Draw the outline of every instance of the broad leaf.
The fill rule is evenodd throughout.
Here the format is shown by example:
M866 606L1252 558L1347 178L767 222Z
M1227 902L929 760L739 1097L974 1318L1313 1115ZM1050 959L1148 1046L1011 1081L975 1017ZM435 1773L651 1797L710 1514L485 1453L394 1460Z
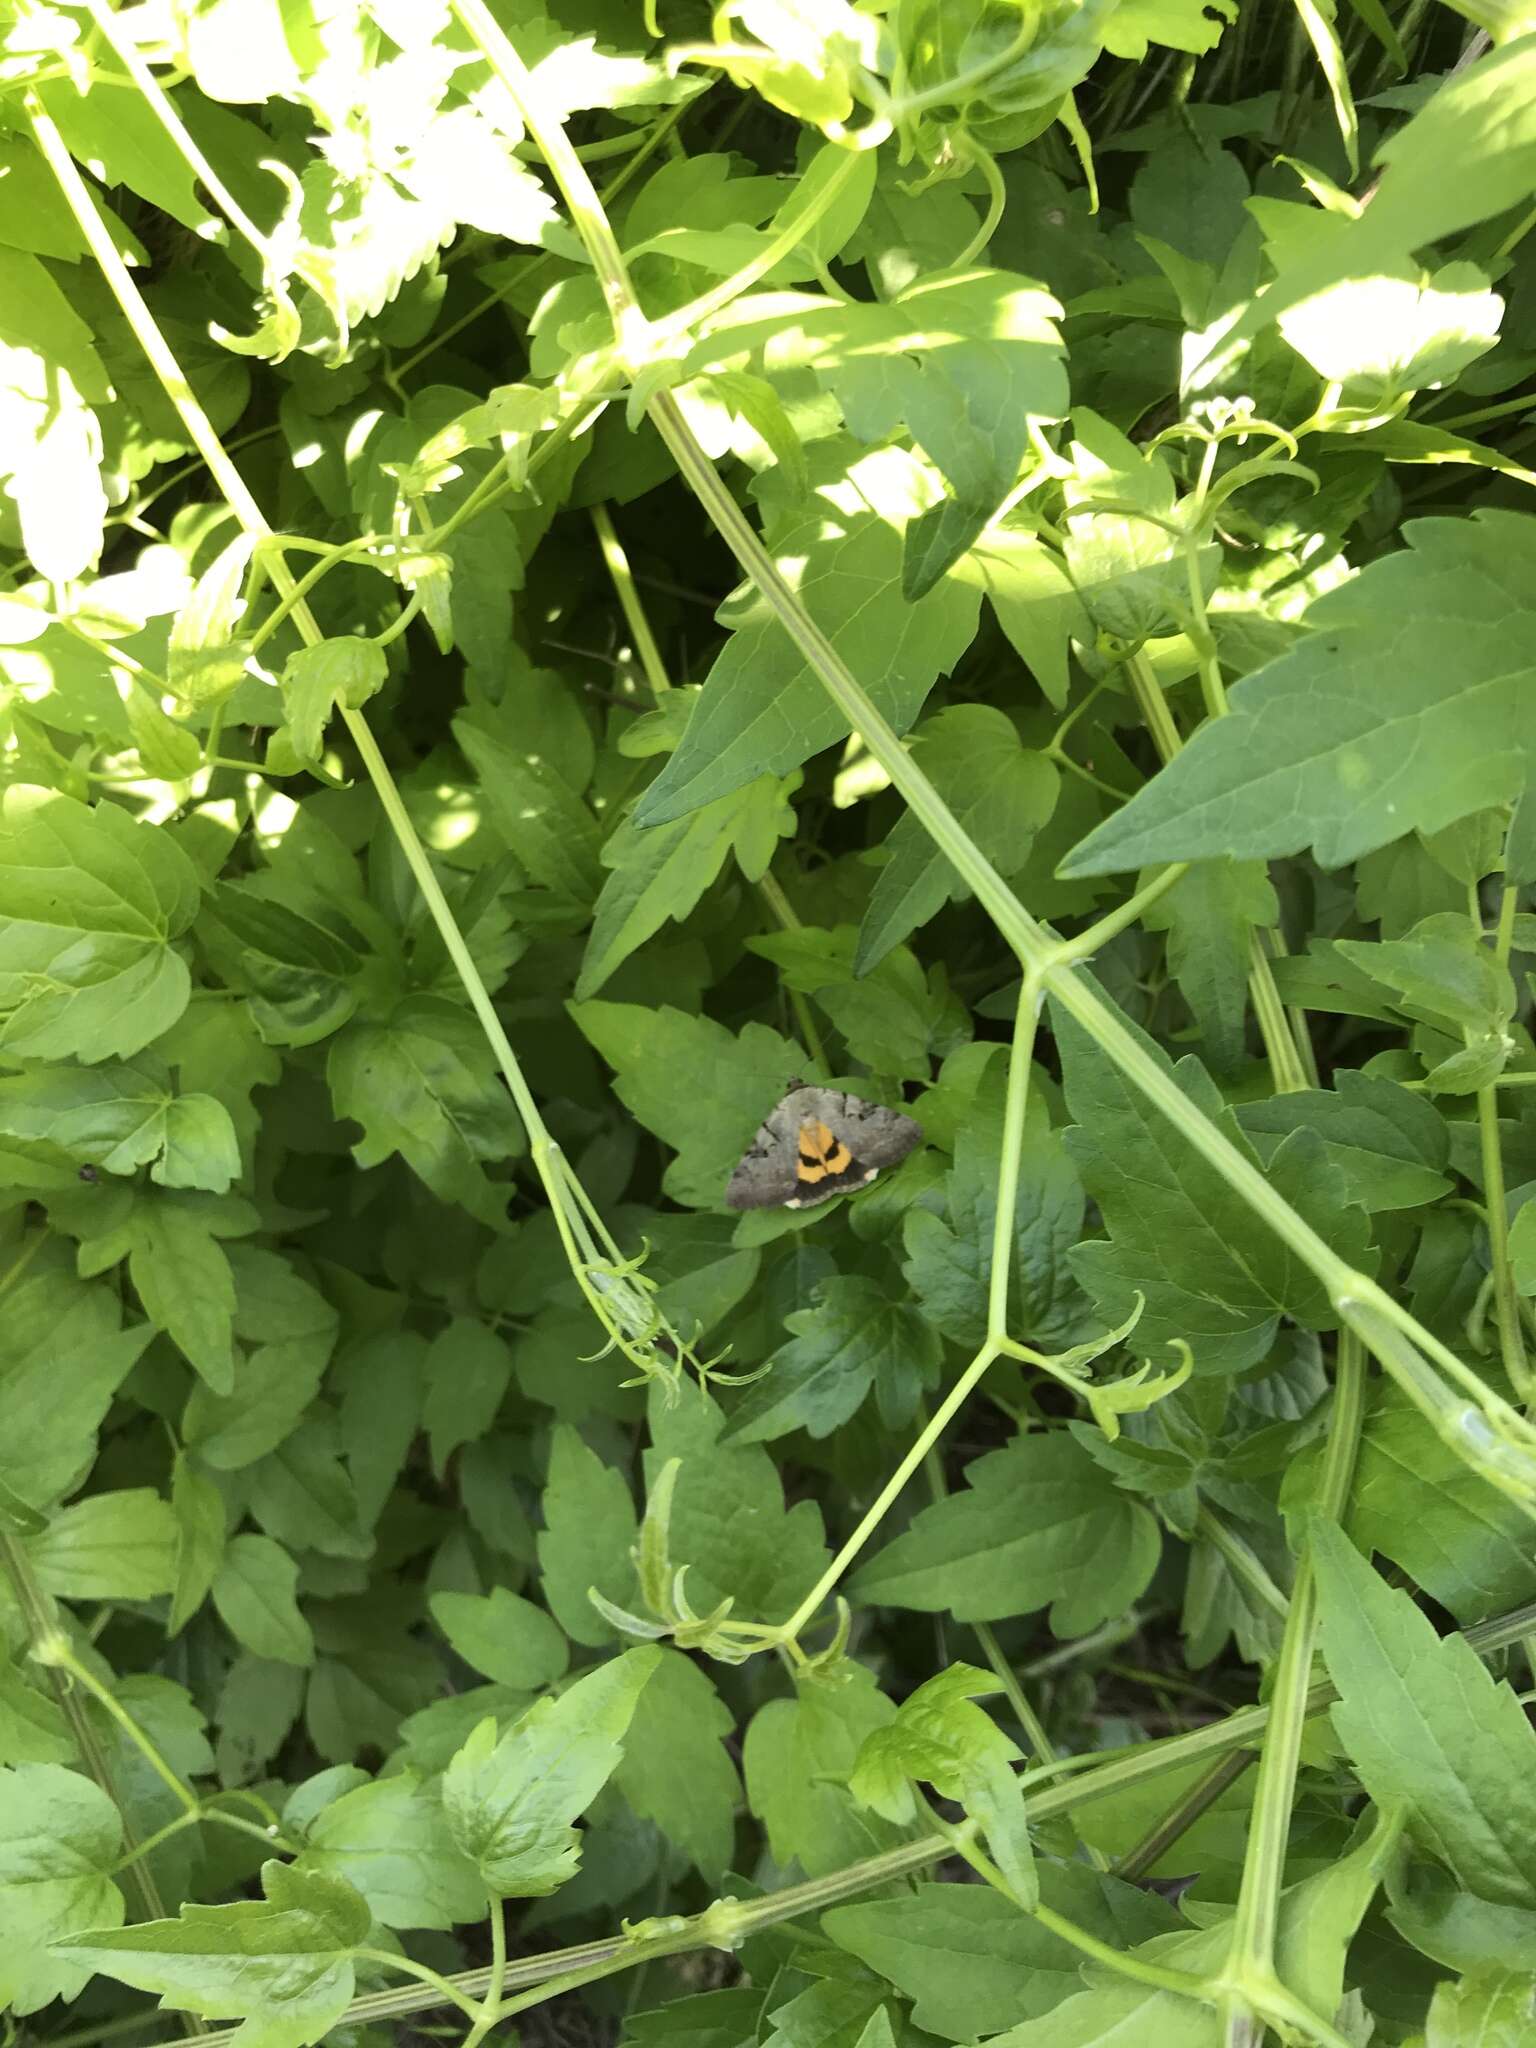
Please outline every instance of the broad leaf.
M580 1859L580 1838L572 1825L605 1785L622 1756L622 1740L644 1686L653 1673L661 1653L650 1646L630 1650L582 1678L558 1698L539 1702L498 1740L495 1721L484 1720L446 1769L442 1787L443 1805L454 1840L476 1866L485 1885L499 1896L534 1897L553 1891L575 1873Z
M142 1990L160 1993L163 2006L212 2018L243 2018L261 2023L259 2034L288 2043L318 2042L345 2009L354 1988L352 1951L365 1941L370 1924L368 1907L360 1895L342 1880L270 1861L262 1867L264 1898L216 1906L185 1904L178 1919L153 1921L115 1930L106 1926L73 1935L57 1947L64 1958Z
M92 808L51 790L16 785L6 792L0 827L0 917L6 921L6 941L0 959L0 1047L15 1055L92 1060L131 1056L174 1023L186 1005L190 984L186 963L172 945L190 923L198 905L198 881L190 861L167 835L132 823L126 813L106 802Z
M1282 1313L1315 1328L1331 1325L1334 1312L1317 1280L1258 1217L1228 1200L1225 1183L1170 1119L1135 1090L1078 1026L1063 1014L1057 1026L1069 1104L1078 1121L1066 1142L1103 1214L1110 1238L1080 1247L1073 1264L1110 1326L1123 1321L1142 1294L1145 1307L1131 1338L1140 1354L1156 1359L1165 1343L1184 1341L1192 1347L1197 1371L1231 1371L1252 1364L1267 1352ZM1348 1208L1343 1178L1328 1167L1319 1139L1297 1130L1270 1163L1270 1180L1347 1257L1364 1260L1364 1215ZM1150 1053L1205 1113L1225 1123L1236 1144L1244 1141L1198 1062L1186 1058L1175 1070L1160 1049L1147 1045ZM1180 1246L1176 1266L1166 1256L1171 1242Z
M1491 1677L1470 1648L1458 1638L1440 1638L1406 1593L1388 1588L1336 1530L1313 1531L1324 1654L1340 1699L1330 1712L1362 1781L1379 1805L1405 1804L1424 1846L1449 1867L1467 1889L1495 1903L1531 1906L1536 1900L1536 1797L1531 1791L1536 1739L1512 1691Z
M943 583L918 605L894 597L906 524L920 509L920 481L909 459L884 449L852 465L840 487L819 497L815 508L775 537L774 558L819 628L867 684L880 709L900 730L911 724L937 677L951 669L975 633L977 600L955 581ZM848 723L825 695L811 668L764 597L749 589L735 595L721 615L732 636L714 665L681 744L634 812L637 825L660 825L690 813L763 774L784 775L848 733Z
M54 1945L93 1927L116 1928L124 1918L124 1898L110 1875L118 1866L122 1848L122 1820L110 1797L90 1779L52 1763L25 1763L0 1771L0 1992L19 2015L29 2014L56 1997L76 1998L93 1966Z
M906 1532L890 1542L855 1574L850 1589L862 1603L950 1613L958 1620L995 1620L1052 1606L1051 1624L1057 1635L1080 1635L1126 1607L1144 1590L1158 1561L1158 1531L1147 1511L1117 1491L1076 1441L1055 1434L1022 1436L1006 1449L988 1454L967 1469L968 1489L923 1509Z
M1493 803L1512 801L1526 789L1536 732L1530 727L1528 679L1536 658L1536 610L1529 597L1536 560L1536 519L1508 512L1481 511L1474 520L1424 519L1405 528L1408 548L1371 562L1355 579L1321 597L1308 613L1312 630L1293 650L1232 689L1230 717L1210 722L1146 788L1073 850L1062 870L1075 875L1110 873L1162 861L1274 857L1310 848L1324 867L1336 867L1411 830L1436 831Z

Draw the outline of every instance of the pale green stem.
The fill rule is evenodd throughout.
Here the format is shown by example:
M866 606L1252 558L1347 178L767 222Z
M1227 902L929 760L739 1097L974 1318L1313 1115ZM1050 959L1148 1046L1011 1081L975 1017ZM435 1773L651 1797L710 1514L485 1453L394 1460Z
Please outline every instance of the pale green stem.
M1260 1603L1284 1622L1289 1612L1289 1603L1252 1549L1229 1529L1214 1512L1203 1505L1197 1510L1196 1529L1216 1549L1233 1573L1248 1589Z
M759 253L716 286L654 324L660 337L691 335L713 315L729 305L797 249L817 222L831 210L858 166L858 155L850 151L844 162L838 164L822 184L793 213L784 226ZM463 0L463 5L478 11L482 0ZM455 9L463 15L459 0L455 0Z
M1262 1746L1240 1891L1223 1978L1228 1988L1226 2029L1233 2048L1252 2011L1262 2010L1258 1992L1275 1980L1275 1945L1287 1845L1318 1630L1317 1598L1309 1546L1299 1563L1271 1693L1269 1719ZM1363 1345L1346 1329L1339 1337L1331 1418L1318 1499L1319 1518L1336 1525L1343 1517L1355 1468L1364 1412L1366 1378Z
M118 1811L125 1850L131 1854L141 1845L118 1795L107 1756L78 1692L69 1682L66 1674L52 1658L38 1653L51 1649L61 1638L51 1601L37 1582L26 1547L7 1530L0 1527L0 1561L11 1584L26 1631L31 1654L47 1670L51 1689L85 1770ZM133 1863L131 1873L146 1919L164 1918L165 1909L154 1875L142 1858Z
M826 1063L824 1048L808 997L797 987L790 987L789 998L806 1050L818 1067L825 1071ZM767 869L756 885L763 900L782 929L788 931L803 929L802 924L775 876Z
M356 1959L372 1962L388 1969L414 1977L423 1984L429 1986L445 2000L457 2006L473 2023L478 2024L483 2016L480 2006L449 1979L426 1965L398 1952L359 1947L352 1951Z
M1143 1836L1113 1863L1114 1874L1133 1882L1151 1873L1176 1842L1255 1761L1255 1752L1239 1749L1219 1758Z
M1190 1973L1168 1967L1112 1947L1038 1899L1032 1906L1021 1901L999 1869L978 1845L972 1832L941 1821L937 1824L958 1854L995 1890L1044 1927L1116 1975L1190 2000L1209 2002L1204 1981Z
M785 1639L795 1639L848 1571L908 1482L1001 1351L1001 1336L1006 1324L1008 1280L1013 1258L1013 1231L1032 1053L1039 1012L1038 985L1027 975L1017 1011L1004 1111L1002 1146L990 1259L988 1337L915 1439L836 1556L778 1633Z
M1016 1011L1006 1089L1000 1159L989 1268L987 1346L996 1351L1007 1334L1008 1291L1015 1250L1015 1220L1033 1054L1041 1007L1040 977L1026 969Z
M1489 1084L1477 1090L1477 1106L1492 1284L1502 1364L1518 1399L1529 1407L1535 1392L1526 1354L1518 1291L1509 1254L1507 1191L1498 1122L1497 1089ZM1519 891L1506 884L1501 895L1499 920L1495 936L1495 955L1501 967L1507 967L1513 936L1513 920ZM1474 935L1482 937L1481 910L1474 891Z
M1172 889L1189 871L1190 863L1177 862L1164 867L1143 887L1089 927L1062 944L1061 958L1088 965L1098 952L1122 931L1138 921L1149 907Z
M996 1676L1013 1713L1035 1756L1045 1763L1056 1762L1058 1753L1043 1722L1026 1695L993 1630L986 1622L974 1622L971 1626L990 1668ZM1109 1871L1109 1861L1093 1842L1079 1832L1078 1841L1087 1860L1099 1871Z
M196 1793L181 1779L148 1736L116 1698L74 1654L62 1632L54 1631L46 1640L34 1646L33 1653L39 1662L62 1671L77 1685L90 1694L144 1757L154 1772L169 1789L191 1819L202 1818L202 1805Z
M637 590L626 553L618 537L606 505L592 507L591 516L605 563L621 605L647 680L654 695L659 698L671 689L672 683Z
M489 1920L492 1948L492 1961L483 1997L481 2013L463 2042L462 2048L479 2048L485 2037L503 2018L507 1956L505 1903L499 1894L488 1894Z

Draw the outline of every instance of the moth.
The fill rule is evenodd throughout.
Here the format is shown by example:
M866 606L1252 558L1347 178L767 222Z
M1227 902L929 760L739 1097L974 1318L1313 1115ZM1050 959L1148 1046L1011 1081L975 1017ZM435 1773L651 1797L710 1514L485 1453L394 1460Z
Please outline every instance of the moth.
M921 1126L903 1114L845 1092L824 1087L797 1085L785 1095L762 1125L730 1179L725 1196L727 1207L739 1210L769 1206L804 1208L870 1184L882 1169L900 1162L922 1140Z

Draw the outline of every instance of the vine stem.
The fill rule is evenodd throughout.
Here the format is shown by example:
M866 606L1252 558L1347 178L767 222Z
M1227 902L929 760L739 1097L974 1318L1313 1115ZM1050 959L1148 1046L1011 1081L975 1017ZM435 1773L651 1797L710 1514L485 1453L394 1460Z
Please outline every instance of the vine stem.
M627 554L618 536L606 505L595 505L590 514L608 572L628 624L643 671L654 696L659 699L671 690L672 683L637 589Z
M57 1661L39 1653L58 1639L59 1631L49 1598L38 1583L25 1548L8 1530L0 1527L0 1557L25 1624L31 1654L47 1670L51 1688L87 1774L112 1802L120 1818L125 1849L134 1859L130 1871L146 1919L164 1918L165 1909L155 1877L142 1856L142 1848L117 1792L108 1757L87 1714L82 1699ZM200 2024L184 2022L185 2032L201 2032Z
M795 1640L848 1570L905 1487L1002 1350L1005 1336L1009 1277L1013 1258L1013 1236L1032 1053L1041 1004L1037 979L1026 973L1019 1001L1011 1049L990 1260L988 1323L983 1343L922 1429L821 1577L778 1631L775 1639Z
M1518 1295L1509 1254L1507 1189L1498 1124L1497 1088L1487 1084L1476 1093L1479 1136L1492 1283L1502 1364L1519 1400L1529 1408L1535 1390L1526 1354ZM1507 882L1502 891L1494 951L1500 967L1507 970L1518 890ZM1482 940L1481 914L1475 925L1475 938Z
M1318 1630L1318 1606L1309 1538L1298 1568L1275 1671L1231 1942L1222 1974L1228 2048L1241 2048L1248 2035L1250 2014L1264 2009L1264 1997L1276 1984L1275 1946L1286 1851ZM1364 1416L1366 1379L1364 1349L1354 1332L1344 1330L1339 1339L1332 1406L1317 1507L1318 1519L1335 1524L1342 1520L1354 1474Z

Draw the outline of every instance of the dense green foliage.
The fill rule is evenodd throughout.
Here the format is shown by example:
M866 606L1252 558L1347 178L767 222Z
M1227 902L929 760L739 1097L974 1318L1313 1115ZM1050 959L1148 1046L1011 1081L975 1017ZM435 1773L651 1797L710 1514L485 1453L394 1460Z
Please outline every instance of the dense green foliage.
M1513 2048L1536 2037L1536 1738L1523 1707L1536 1602L1536 1049L1529 1030L1536 874L1536 11L1502 0L762 0L78 0L0 0L0 1993L29 2043L160 2042L209 2020L254 2048L489 2036L652 2048L1259 2048ZM761 1121L802 1078L911 1113L924 1143L866 1191L807 1208L728 1208L725 1184Z

